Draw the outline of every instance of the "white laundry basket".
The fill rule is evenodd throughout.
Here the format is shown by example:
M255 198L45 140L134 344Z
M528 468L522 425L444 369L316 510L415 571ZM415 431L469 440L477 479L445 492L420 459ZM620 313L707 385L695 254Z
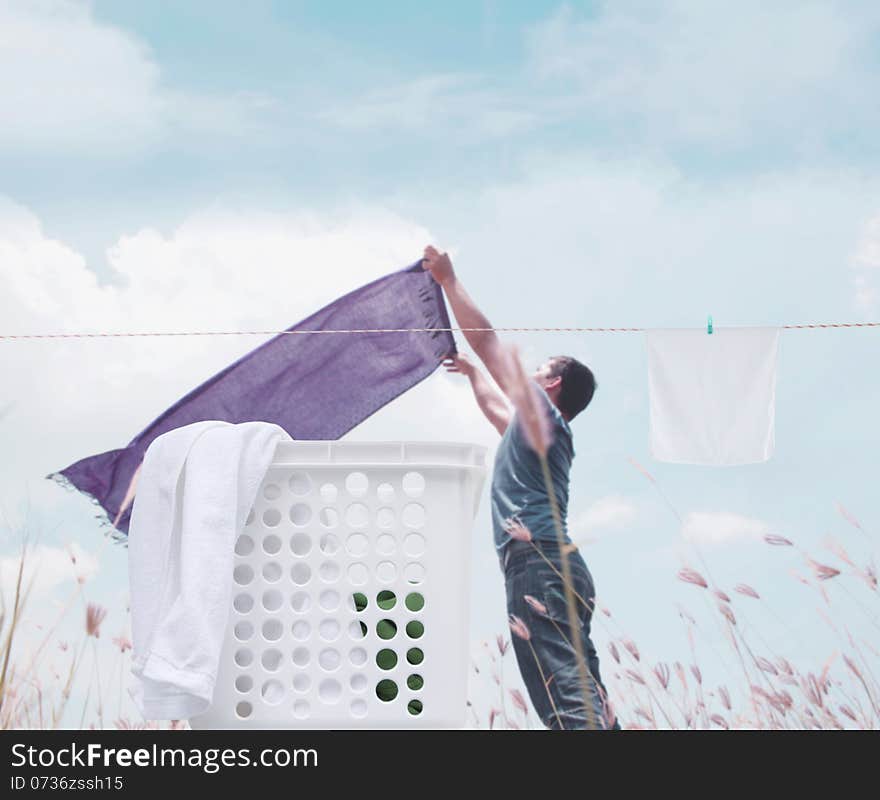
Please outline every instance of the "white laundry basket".
M236 546L231 611L211 709L190 721L192 728L443 728L463 726L465 720L468 655L470 534L486 474L486 447L469 444L422 442L292 442L280 442Z

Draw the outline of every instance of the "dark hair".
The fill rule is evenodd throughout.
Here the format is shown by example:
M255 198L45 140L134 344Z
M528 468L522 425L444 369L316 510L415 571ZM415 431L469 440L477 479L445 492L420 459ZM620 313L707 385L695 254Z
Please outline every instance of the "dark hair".
M588 406L592 399L597 385L593 373L588 367L572 357L566 356L556 356L551 359L550 377L562 376L561 389L557 399L557 405L560 410L569 421L574 419L580 412Z

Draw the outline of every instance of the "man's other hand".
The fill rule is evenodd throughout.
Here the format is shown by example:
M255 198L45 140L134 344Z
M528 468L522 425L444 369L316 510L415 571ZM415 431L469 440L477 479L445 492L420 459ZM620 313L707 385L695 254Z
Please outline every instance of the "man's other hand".
M424 252L423 269L429 270L436 282L442 286L454 277L453 267L450 259L447 253L441 253L434 247L430 245L425 248Z
M448 372L459 373L469 377L471 376L476 368L475 364L471 360L467 355L460 353L448 357L442 362Z

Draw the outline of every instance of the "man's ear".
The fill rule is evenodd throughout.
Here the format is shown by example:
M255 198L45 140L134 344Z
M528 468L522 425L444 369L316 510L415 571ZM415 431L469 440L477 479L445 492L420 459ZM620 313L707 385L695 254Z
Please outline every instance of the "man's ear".
M545 385L545 389L553 389L561 385L562 380L561 376L556 376L548 380L547 384Z

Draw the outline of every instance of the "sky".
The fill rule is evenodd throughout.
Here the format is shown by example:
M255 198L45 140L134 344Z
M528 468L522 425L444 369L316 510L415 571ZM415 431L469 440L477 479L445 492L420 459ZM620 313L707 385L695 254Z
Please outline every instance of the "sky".
M132 0L0 0L0 333L283 329L352 288L415 261L429 241L450 251L463 284L496 326L684 327L757 325L880 320L880 106L875 97L880 58L880 7L862 2L654 2L367 4L332 2L136 2ZM878 329L784 331L778 379L776 453L766 464L731 468L687 467L654 462L648 448L647 358L642 334L514 334L529 368L558 353L572 354L592 367L600 385L591 407L573 423L575 447L569 523L594 577L600 601L653 661L688 655L678 608L700 608L692 588L675 580L679 567L707 562L720 586L746 581L761 590L775 615L749 623L782 653L820 666L838 646L831 630L815 631L814 597L789 574L807 567L797 553L768 548L759 537L776 532L819 554L829 533L857 554L870 549L836 509L841 502L870 531L880 530L876 493ZM80 458L122 446L175 400L259 342L252 337L0 341L0 503L0 579L7 598L24 524L38 531L43 566L32 597L34 641L53 619L74 640L79 618L68 606L72 576L83 574L88 597L110 607L107 635L124 633L127 575L125 550L103 543L89 504L42 478ZM477 409L464 379L440 371L349 434L349 439L456 439L496 447L497 435ZM493 556L486 490L472 533L471 631L474 648L506 629L501 576ZM677 513L631 464L631 457L650 470ZM605 664L609 631L599 626L595 637ZM705 628L706 656L711 662L713 629Z

